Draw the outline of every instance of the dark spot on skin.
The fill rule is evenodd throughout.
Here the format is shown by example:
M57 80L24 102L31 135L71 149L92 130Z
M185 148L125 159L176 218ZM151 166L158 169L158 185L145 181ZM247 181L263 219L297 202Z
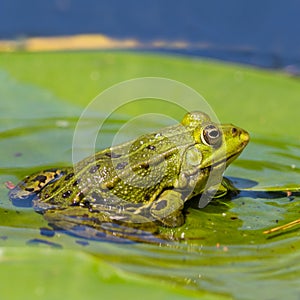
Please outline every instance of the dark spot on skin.
M21 152L17 152L13 155L16 157L18 157L22 156L22 153Z
M118 163L116 167L117 170L120 170L124 168L124 166L125 168L128 163L126 162L120 162L122 163Z
M234 216L233 216L229 219L233 220L237 220L239 218Z
M37 181L45 183L47 179L47 176L43 175L40 175L36 176L33 180L33 181Z
M80 183L81 179L78 179L74 181L73 186L76 186Z
M40 228L40 234L44 236L51 237L53 237L55 235L55 231L49 228L48 228L42 227L44 228Z
M58 185L54 187L52 191L52 193L54 193L58 190L60 189L60 185Z
M77 193L73 200L73 203L71 203L71 206L79 206L81 203L81 201L85 196L83 192L78 192L80 193Z
M108 152L104 154L107 155L105 156L112 158L118 158L122 156L113 152Z
M0 239L3 240L7 240L9 238L6 236L0 236Z
M108 190L110 190L114 188L114 184L109 182L107 183L105 184L107 185L105 185Z
M111 158L118 158L122 156L119 154L117 154L113 152L111 152Z
M146 169L149 169L149 164L147 163L141 163L140 167L141 165L141 168L148 170Z
M56 170L55 173L54 178L57 179L58 179L64 175L65 175L65 172L59 172L59 170Z
M79 200L82 200L85 196L83 192L80 192L78 195Z
M74 207L75 206L79 206L80 204L79 200L78 202L77 199L74 199L72 203L69 205Z
M90 202L88 200L84 200L82 203L83 206L87 208L91 207L90 206Z
M70 195L73 193L71 192L73 191L69 190L64 193L62 195L63 198L67 198L71 196Z
M150 195L146 194L144 197L145 202L146 201L149 201L150 197Z
M97 201L98 203L103 201L103 197L98 193L94 191L91 195L94 200L95 198L96 203Z
M89 171L92 175L94 173L99 169L100 165L98 164L93 166L92 166Z
M167 207L167 200L162 200L157 203L155 208L158 210L165 209L163 208Z
M156 150L156 147L152 145L149 145L148 144L147 149L152 150Z
M34 191L34 188L25 188L25 191L32 192Z
M66 175L65 180L66 181L73 177L74 175L74 173L70 173Z
M165 154L164 152L164 158L167 159L173 155L171 151L169 152L168 150Z

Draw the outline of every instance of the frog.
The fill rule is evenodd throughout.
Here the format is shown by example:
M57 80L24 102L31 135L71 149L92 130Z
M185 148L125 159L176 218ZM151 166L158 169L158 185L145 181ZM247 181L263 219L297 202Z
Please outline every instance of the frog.
M220 197L228 192L228 183L223 178L223 174L226 168L238 157L248 144L250 136L246 130L231 124L220 124L213 121L207 113L200 111L186 112L180 123L163 128L155 132L145 134L132 141L127 142L101 150L69 167L47 169L27 176L15 186L10 187L8 195L13 204L17 206L32 206L34 210L42 215L51 227L83 238L99 240L111 239L138 242L160 242L168 238L161 235L159 228L164 227L174 228L182 226L185 221L185 207L189 200L196 196L208 194L212 198ZM209 205L211 198L202 205Z

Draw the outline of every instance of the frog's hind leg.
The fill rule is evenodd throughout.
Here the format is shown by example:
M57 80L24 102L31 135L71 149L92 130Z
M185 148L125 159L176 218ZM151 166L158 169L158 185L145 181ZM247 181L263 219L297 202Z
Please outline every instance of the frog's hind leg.
M10 190L8 194L10 199L15 206L22 207L28 207L32 206L32 202L38 195L45 186L59 179L63 175L65 174L66 170L62 169L51 169L47 170L38 172L26 177L14 187Z

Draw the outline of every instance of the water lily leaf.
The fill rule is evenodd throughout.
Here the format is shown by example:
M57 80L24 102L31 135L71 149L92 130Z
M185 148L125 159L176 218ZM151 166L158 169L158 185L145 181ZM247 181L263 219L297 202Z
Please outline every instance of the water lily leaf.
M300 180L299 115L300 111L299 100L300 88L299 81L284 74L188 58L116 52L60 53L0 53L0 95L1 99L0 120L0 282L2 298L54 298L59 295L75 299L109 297L176 298L220 299L224 298L249 299L283 298L296 299L299 294L299 232L296 227L280 234L265 236L263 230L299 218L299 194L289 192L298 191ZM101 243L52 231L43 217L29 208L16 208L8 201L6 185L15 184L24 176L50 166L56 167L72 164L72 138L77 119L87 104L103 90L120 81L143 76L159 76L175 79L190 86L205 96L222 122L233 123L249 131L252 138L250 144L237 161L230 166L226 173L243 192L214 201L200 211L195 198L187 209L185 224L179 228L166 228L162 229L175 239L163 245ZM106 124L100 146L105 146L128 118L139 113L139 108L132 107L126 111L127 115L119 115ZM146 127L160 127L150 123ZM282 189L288 193L276 193Z

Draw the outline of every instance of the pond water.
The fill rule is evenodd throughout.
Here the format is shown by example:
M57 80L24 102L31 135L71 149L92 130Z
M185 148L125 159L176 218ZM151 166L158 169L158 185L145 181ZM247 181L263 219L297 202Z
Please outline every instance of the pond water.
M189 289L199 290L233 296L237 299L298 299L300 291L299 283L300 267L300 240L297 228L271 236L264 235L262 231L298 218L300 209L299 198L297 194L290 196L283 193L266 193L269 187L276 189L293 188L300 182L300 146L292 143L286 138L274 139L264 136L253 136L250 144L240 157L226 172L226 176L230 177L243 192L238 195L215 200L203 209L197 209L197 199L189 206L185 225L179 228L171 229L174 236L184 237L181 242L170 242L164 245L113 243L91 241L59 233L54 233L39 228L49 228L42 216L34 212L32 208L16 208L9 201L5 184L8 180L15 183L28 174L49 167L70 165L71 161L73 133L77 119L81 112L80 107L64 104L46 91L29 85L21 85L10 78L4 73L0 73L2 96L9 100L0 111L0 158L0 246L25 246L35 244L43 244L47 247L53 247L83 250L96 256L123 270L172 283L176 283ZM103 131L108 140L124 120L123 116L107 123ZM31 107L36 107L36 112L32 114Z
M143 2L136 0L119 1L95 0L89 0L83 3L78 0L58 0L45 2L42 6L38 0L31 0L29 4L14 0L2 0L0 15L0 38L9 39L17 38L21 41L28 36L56 36L93 33L98 33L121 39L134 39L143 44L143 48L155 41L162 45L160 50L174 51L190 55L209 57L272 68L283 68L287 66L286 70L299 75L299 52L298 17L299 5L298 1L276 2L255 0L250 2L244 2L233 0L222 2L190 0L186 3L181 2L152 0L145 11ZM187 48L181 49L183 44L188 44Z

